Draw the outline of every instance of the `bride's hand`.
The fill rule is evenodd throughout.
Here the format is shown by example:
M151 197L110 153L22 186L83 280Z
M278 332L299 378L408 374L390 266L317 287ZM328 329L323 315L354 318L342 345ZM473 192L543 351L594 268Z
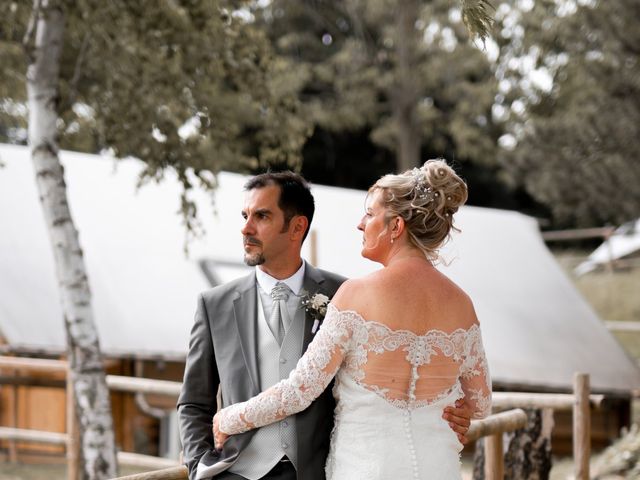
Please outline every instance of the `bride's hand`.
M459 440L464 446L469 440L465 436L469 429L471 416L471 412L468 406L464 401L464 399L460 399L455 402L455 406L448 406L444 408L443 418L449 422L449 426L456 434Z
M218 414L216 414L213 419L213 427L212 425L214 440L214 445L216 449L221 450L229 435L220 431L219 426Z

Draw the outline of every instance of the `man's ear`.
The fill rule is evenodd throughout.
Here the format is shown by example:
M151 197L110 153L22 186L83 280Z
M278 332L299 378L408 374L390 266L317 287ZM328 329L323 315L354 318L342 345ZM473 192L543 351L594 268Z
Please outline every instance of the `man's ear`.
M299 215L295 215L291 220L289 229L292 240L302 240L309 224L308 220L305 216Z

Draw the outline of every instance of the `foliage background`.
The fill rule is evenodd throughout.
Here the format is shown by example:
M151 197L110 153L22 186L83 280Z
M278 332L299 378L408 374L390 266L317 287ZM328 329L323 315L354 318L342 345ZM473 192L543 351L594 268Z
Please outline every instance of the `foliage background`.
M640 165L636 158L640 140L640 35L635 27L640 19L640 6L635 0L507 0L493 3L495 24L487 43L471 40L462 22L458 0L417 0L410 83L402 83L398 47L398 0L274 0L270 2L219 0L74 2L60 0L68 11L60 101L60 143L63 148L89 152L108 150L121 157L133 155L146 162L145 180L159 180L167 169L176 171L184 183L183 212L189 228L195 212L187 197L190 187L215 188L215 173L221 169L250 173L269 167L300 169L312 182L365 189L382 174L398 169L398 123L394 113L407 85L412 86L412 122L419 144L420 161L435 157L447 158L470 184L470 204L519 210L540 218L547 229L623 223L640 215ZM26 64L22 43L31 2L6 1L0 5L0 142L24 143L26 113L24 79Z

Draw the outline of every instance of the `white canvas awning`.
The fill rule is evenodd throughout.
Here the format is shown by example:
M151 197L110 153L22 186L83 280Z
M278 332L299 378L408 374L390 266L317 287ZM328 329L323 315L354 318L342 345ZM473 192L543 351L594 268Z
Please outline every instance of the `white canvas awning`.
M137 160L115 160L92 155L64 152L60 154L66 170L69 200L87 262L95 315L103 350L114 354L182 356L186 353L197 293L209 286L199 262L208 260L219 280L224 282L249 270L242 265L241 228L242 187L247 177L226 173L220 174L215 210L208 195L201 192L193 194L206 235L191 243L189 258L183 252L184 229L178 214L180 187L173 175L136 190L137 177L143 165ZM624 392L640 387L640 372L558 266L541 239L536 223L529 217L513 212L464 206L455 218L462 231L442 252L449 265L440 268L472 296L480 319L491 370L496 382L533 388L570 389L574 371L589 372L593 389ZM53 260L35 185L33 169L27 148L0 144L0 158L6 164L0 171L0 333L16 348L64 348L63 320L58 298ZM318 210L312 226L317 235L317 266L352 277L368 273L379 266L360 258L361 234L355 228L363 212L365 192L324 186L312 186ZM309 259L309 240L302 252Z

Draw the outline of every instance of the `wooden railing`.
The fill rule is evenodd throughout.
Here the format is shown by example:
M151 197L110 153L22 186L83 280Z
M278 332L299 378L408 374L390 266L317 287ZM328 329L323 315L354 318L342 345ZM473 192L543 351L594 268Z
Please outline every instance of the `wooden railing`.
M78 476L78 461L79 457L75 407L72 394L67 394L67 418L66 433L44 431L6 427L0 427L0 439L8 440L12 442L24 441L65 446L67 461L68 480L77 480ZM106 380L109 390L136 393L146 393L178 397L182 383L176 382L111 375L107 375ZM69 374L67 361L0 356L0 368L10 369L17 372L38 372L61 373L66 375L66 389L68 393L73 392ZM152 469L182 469L178 461L164 458L128 452L117 452L117 459L119 464Z
M590 408L599 408L603 401L603 395L590 395L589 376L585 374L576 374L574 378L574 394L555 394L504 392L493 392L493 409L501 412L491 415L485 419L473 421L467 436L471 441L487 436L485 454L485 480L502 480L504 473L502 434L525 427L528 418L522 408L549 408L555 410L573 410L573 450L576 480L589 480L590 434ZM0 439L66 445L69 479L77 479L77 441L73 400L73 395L67 395L67 433L57 433L15 428L0 427ZM187 480L187 468L176 461L163 458L124 452L118 452L119 463L159 470L121 477L120 480ZM181 384L176 382L109 375L105 378L110 389L115 391L151 393L172 396L179 395ZM56 360L32 359L0 356L0 368L9 368L16 371L63 372L67 379L67 391L71 392L67 372L67 362Z
M573 410L572 436L574 467L574 479L579 480L589 480L589 463L591 448L590 444L591 432L591 409L599 409L604 401L604 395L590 395L589 375L581 373L575 373L573 381L573 394L550 394L507 392L493 392L493 408L497 410L509 408L528 408L562 410Z
M186 466L182 465L182 466L175 467L136 474L120 477L113 480L188 480L188 471Z
M485 444L485 451L484 476L485 480L503 479L504 475L504 457L502 435L506 432L512 432L527 425L527 414L521 409L515 409L491 415L482 420L473 421L469 430L467 436L470 441L475 441L482 437L487 437Z

